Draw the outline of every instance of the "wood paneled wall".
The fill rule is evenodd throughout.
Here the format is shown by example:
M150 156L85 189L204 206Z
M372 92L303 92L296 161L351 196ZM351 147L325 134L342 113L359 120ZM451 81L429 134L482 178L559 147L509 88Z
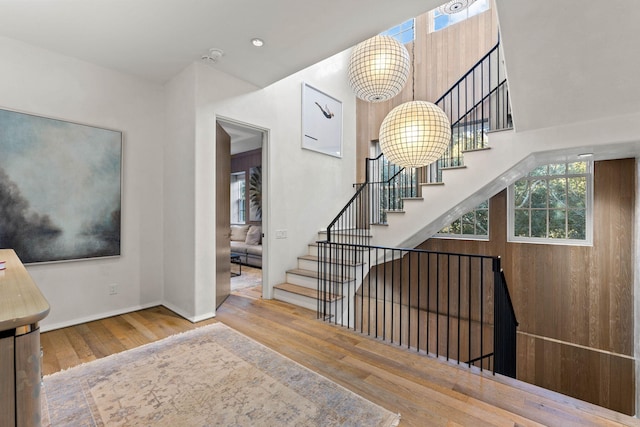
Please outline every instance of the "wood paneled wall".
M519 323L518 356L518 378L557 391L628 414L634 414L635 388L633 330L633 240L635 193L635 159L596 162L594 168L594 246L575 246L511 243L507 242L506 214L507 204L506 190L490 200L490 242L433 238L419 246L424 249L500 256Z
M403 91L391 100L379 103L368 103L358 99L356 104L357 138L357 174L358 182L364 181L364 161L369 155L369 143L378 139L380 125L388 113L395 107L413 99L434 102L441 96L498 42L498 26L495 8L470 18L462 22L433 33L428 32L429 13L417 17L415 23L415 42L405 45L413 58L412 68L415 73L415 80L411 74Z

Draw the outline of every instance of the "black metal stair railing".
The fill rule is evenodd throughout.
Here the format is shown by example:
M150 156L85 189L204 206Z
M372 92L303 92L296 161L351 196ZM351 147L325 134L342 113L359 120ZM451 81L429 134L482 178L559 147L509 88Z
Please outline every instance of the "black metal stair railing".
M425 183L442 182L442 169L463 166L463 152L487 148L487 131L512 128L512 123L508 88L498 43L486 54L446 92L434 103L444 110L450 119L452 126L452 142L442 157L437 161L419 171L421 182Z
M452 141L441 159L423 168L407 170L392 164L382 154L375 158L366 158L366 182L356 185L357 189L355 195L335 218L327 228L328 241L332 241L332 237L347 230L354 237L346 242L355 244L363 243L363 237L367 237L370 224L386 224L387 211L400 211L403 207L403 199L421 196L421 184L442 182L442 169L463 166L463 155L465 151L487 148L487 131L512 127L508 89L498 43L486 54L463 76L435 102L448 114L452 124Z
M492 372L515 377L516 371L516 331L517 323L498 257L428 251L417 249L404 249L321 241L319 245L318 317L325 320L354 330L419 352ZM356 253L360 263L342 264L328 261L348 257L348 253Z

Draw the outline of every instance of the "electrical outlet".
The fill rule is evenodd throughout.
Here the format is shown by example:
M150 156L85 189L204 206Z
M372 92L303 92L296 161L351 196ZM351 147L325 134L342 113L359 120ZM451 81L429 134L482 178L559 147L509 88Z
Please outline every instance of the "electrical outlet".
M275 238L278 239L286 239L287 237L287 230L276 230L275 233Z
M110 284L109 287L109 295L116 295L118 292L118 285L116 284Z

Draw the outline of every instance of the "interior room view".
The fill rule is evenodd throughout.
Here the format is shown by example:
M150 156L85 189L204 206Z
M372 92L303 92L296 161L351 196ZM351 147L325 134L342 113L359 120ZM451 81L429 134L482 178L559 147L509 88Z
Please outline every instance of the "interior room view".
M640 6L630 2L459 0L351 1L347 2L140 0L131 2L56 0L33 2L5 0L0 5L0 426L200 425L417 426L639 426L640 334L638 195L640 136L639 34Z

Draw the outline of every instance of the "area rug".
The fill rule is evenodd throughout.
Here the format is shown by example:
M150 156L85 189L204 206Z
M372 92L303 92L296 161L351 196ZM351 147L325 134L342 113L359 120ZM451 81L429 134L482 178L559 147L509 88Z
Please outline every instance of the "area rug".
M395 426L400 421L398 416L220 323L215 323L134 349L100 359L45 377L42 398L43 426L185 426Z
M249 288L259 286L262 284L262 269L254 268L249 266L243 265L241 268L241 275L239 276L231 277L231 291ZM237 267L233 266L234 271L237 271Z

